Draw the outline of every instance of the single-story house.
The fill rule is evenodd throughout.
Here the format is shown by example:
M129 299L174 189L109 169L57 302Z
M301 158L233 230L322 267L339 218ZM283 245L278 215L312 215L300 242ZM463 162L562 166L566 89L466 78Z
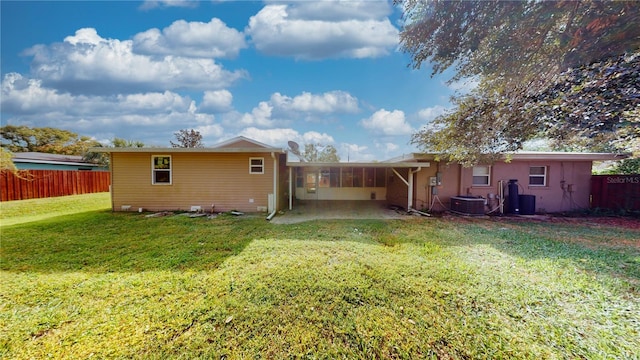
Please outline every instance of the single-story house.
M18 170L72 170L95 171L107 171L107 168L98 164L88 162L84 160L82 156L54 154L37 152L18 152L13 154L12 160Z
M273 213L279 206L276 195L281 187L279 180L280 166L285 164L285 151L244 137L238 137L209 148L93 148L92 151L109 153L110 159L112 208L114 211L143 209L148 211L171 210L194 210L211 211L214 206L216 211L267 212Z
M112 185L112 206L114 211L136 209L155 210L191 210L196 209L222 211L269 212L272 217L276 210L292 209L298 201L335 200L378 201L408 209L432 211L459 210L464 213L510 212L516 209L508 203L510 193L521 195L529 212L560 212L590 207L590 180L593 161L616 160L624 158L618 155L601 153L520 152L511 154L503 161L466 168L458 164L438 161L435 154L414 153L382 162L344 162L322 163L301 161L284 149L271 146L243 137L238 137L209 148L96 148L91 151L110 153Z

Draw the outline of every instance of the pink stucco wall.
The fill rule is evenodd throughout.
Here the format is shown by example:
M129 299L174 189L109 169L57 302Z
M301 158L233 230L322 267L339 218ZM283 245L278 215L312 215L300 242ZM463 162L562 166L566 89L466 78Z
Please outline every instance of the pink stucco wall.
M472 181L472 168L464 168L456 164L447 165L435 163L416 174L415 201L415 209L431 209L438 212L449 208L450 197L462 195L480 196L486 198L491 194L498 194L501 180L507 196L507 185L510 179L518 179L519 194L535 195L536 201L536 212L543 213L569 211L589 208L591 168L591 161L553 161L549 160L533 161L518 161L514 160L509 163L497 162L491 166L491 176L489 186L473 186ZM529 186L529 170L530 166L547 166L547 186ZM435 177L437 172L441 172L442 184L436 187L437 197L431 195L431 188L429 184L429 177Z

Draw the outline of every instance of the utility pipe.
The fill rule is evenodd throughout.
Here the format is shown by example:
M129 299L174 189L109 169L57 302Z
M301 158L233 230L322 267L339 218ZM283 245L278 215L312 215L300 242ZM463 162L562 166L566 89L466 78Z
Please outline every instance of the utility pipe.
M271 152L271 156L273 160L273 212L266 217L266 220L270 220L274 217L277 212L277 164L276 157L274 152Z

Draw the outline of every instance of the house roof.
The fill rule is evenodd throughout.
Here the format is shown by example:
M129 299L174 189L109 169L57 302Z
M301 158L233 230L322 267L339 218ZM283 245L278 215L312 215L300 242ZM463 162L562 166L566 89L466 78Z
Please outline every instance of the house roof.
M55 154L36 152L18 152L13 154L12 161L15 163L32 163L45 164L68 165L86 166L99 167L100 165L85 161L82 156L74 155L69 155Z
M573 152L549 152L527 151L519 151L517 152L507 153L502 156L505 161L512 160L536 160L541 161L545 160L550 161L596 161L621 160L629 157L631 154L597 153ZM390 159L385 162L392 162L390 163L401 162L408 162L422 160L429 160L434 161L439 154L433 153L411 153L402 156Z
M392 163L384 162L287 162L286 166L293 167L318 168L323 168L334 167L338 168L355 167L384 168L401 168L430 167L430 162L417 162L396 162Z
M212 147L191 148L157 147L144 147L140 148L134 147L124 147L120 148L108 147L95 147L88 150L92 152L113 153L152 153L156 154L161 153L241 153L245 152L250 153L272 153L270 152L284 153L284 149L270 146L242 136L239 136L217 144Z

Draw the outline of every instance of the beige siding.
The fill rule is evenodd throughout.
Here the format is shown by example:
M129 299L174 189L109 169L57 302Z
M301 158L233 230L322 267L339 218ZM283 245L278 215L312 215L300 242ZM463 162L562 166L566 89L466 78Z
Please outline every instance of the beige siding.
M114 153L112 159L113 175L112 179L113 209L118 212L125 205L129 205L133 209L143 208L150 211L165 210L188 210L193 206L200 206L206 210L210 210L213 203L216 211L224 211L237 210L247 212L255 212L268 207L268 194L273 193L273 160L270 154L260 153L152 153ZM172 185L152 185L151 159L152 155L172 155ZM264 174L249 174L249 160L252 157L264 158Z

